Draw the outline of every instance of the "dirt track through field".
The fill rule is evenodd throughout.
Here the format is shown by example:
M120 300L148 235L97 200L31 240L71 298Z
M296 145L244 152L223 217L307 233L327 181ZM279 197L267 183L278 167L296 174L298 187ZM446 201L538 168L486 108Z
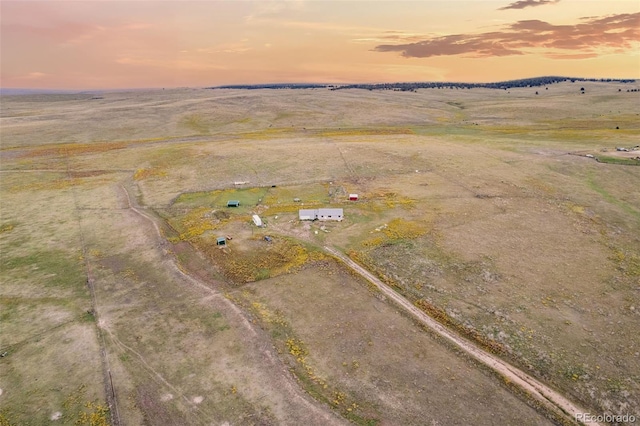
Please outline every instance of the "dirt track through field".
M104 335L99 325L96 328L100 351L100 355L102 366L103 382L106 401L109 408L110 422L113 426L121 426L121 422L116 393L113 384L111 370L107 348ZM78 227L78 232L81 246L82 256L86 277L86 282L91 298L91 314L95 319L97 325L100 322L98 304L95 289L95 281L88 254L84 231L82 225L82 218L76 191L75 187L72 192L74 208L74 214ZM68 157L66 162L67 176L71 180L71 172Z
M393 290L364 268L356 263L334 248L325 246L324 250L334 256L347 266L376 286L382 293L408 312L415 318L440 336L457 346L467 354L490 368L508 380L513 384L538 401L547 409L568 420L575 423L576 415L580 413L587 413L588 411L576 405L556 391L538 381L534 378L503 360L483 350L447 329ZM194 285L225 301L230 307L242 320L244 327L255 337L257 333L242 314L237 306L210 287L181 270L172 259L170 263L175 272ZM129 208L152 224L158 237L163 241L161 230L155 218L141 208L135 206L126 188L122 186ZM327 421L337 420L296 393L297 384L287 383L288 392L294 392L297 398L301 398L309 408L313 407L313 411L319 411ZM280 364L271 352L265 349L264 353L271 364ZM599 425L599 423L588 423L594 425ZM286 381L290 382L288 376Z
M268 365L268 369L273 375L274 380L279 384L278 388L288 397L290 401L295 401L316 419L326 425L337 425L345 423L338 416L329 409L325 409L305 394L282 363L267 345L261 345L257 342ZM247 337L254 340L259 338L258 334L239 308L224 296L204 283L181 270L168 250L162 248L163 256L166 257L173 272L195 286L221 301L227 306L239 322L248 333ZM152 225L161 247L165 241L158 223L157 219L133 202L128 190L125 186L121 185L129 208ZM147 365L151 372L157 374L158 378L176 392L179 392Z
M377 278L364 268L335 249L325 246L325 250L377 287L382 293L408 312L415 318L440 336L457 346L466 353L504 377L541 403L545 407L575 423L578 413L587 413L588 411L576 405L554 390L540 382L524 372L501 359L483 350L450 331L445 327L437 322ZM591 422L587 424L599 425L599 423Z

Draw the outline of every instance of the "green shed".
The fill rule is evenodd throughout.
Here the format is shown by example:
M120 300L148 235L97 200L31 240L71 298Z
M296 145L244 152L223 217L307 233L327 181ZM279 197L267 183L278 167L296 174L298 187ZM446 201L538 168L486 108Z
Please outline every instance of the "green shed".
M229 200L227 203L227 207L238 207L240 206L240 202L237 200Z

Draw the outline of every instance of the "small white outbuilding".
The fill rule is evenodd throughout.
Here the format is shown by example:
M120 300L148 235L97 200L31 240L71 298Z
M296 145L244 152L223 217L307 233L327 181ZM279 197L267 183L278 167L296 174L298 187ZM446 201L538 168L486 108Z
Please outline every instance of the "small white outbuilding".
M263 223L260 217L259 216L254 214L252 217L254 224L258 227L262 227L263 225Z

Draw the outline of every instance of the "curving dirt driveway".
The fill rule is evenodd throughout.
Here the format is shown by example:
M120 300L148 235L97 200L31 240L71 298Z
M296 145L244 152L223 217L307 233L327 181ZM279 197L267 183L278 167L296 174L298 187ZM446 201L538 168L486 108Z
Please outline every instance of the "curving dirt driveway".
M306 424L339 425L346 424L345 420L339 417L333 410L312 398L302 389L269 345L260 342L260 338L254 327L247 319L240 309L223 295L198 279L183 271L178 266L175 259L165 245L166 244L156 217L143 207L138 205L136 201L130 194L125 185L121 183L120 187L123 192L123 198L129 209L142 218L155 229L154 237L159 241L159 246L172 272L188 282L192 285L199 288L226 305L235 318L236 323L244 328L246 337L255 342L262 354L266 369L270 372L273 383L294 406L305 413L302 417L306 417ZM177 394L180 392L147 364L140 354L127 347L131 351L142 360L143 364L162 383ZM185 401L193 406L193 402ZM122 342L115 341L122 346ZM105 330L110 334L110 330Z

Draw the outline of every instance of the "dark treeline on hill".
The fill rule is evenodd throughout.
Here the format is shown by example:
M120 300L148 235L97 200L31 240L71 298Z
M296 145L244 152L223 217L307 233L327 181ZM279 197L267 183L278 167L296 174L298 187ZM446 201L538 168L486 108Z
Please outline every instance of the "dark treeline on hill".
M206 89L246 89L250 90L255 89L305 89L328 88L334 88L338 86L323 84L316 84L294 83L274 83L272 84L257 84L235 85L227 85L211 87L207 87Z
M318 84L292 84L288 83L233 85L210 87L207 89L306 89L327 88L331 90L350 89L383 90L408 91L413 91L424 88L448 88L469 89L476 88L507 89L519 87L533 87L568 81L573 82L583 82L587 81L596 82L608 82L631 83L636 81L633 79L594 79L551 76L538 77L499 82L487 83L438 82L406 82L371 84L352 84L340 85Z

